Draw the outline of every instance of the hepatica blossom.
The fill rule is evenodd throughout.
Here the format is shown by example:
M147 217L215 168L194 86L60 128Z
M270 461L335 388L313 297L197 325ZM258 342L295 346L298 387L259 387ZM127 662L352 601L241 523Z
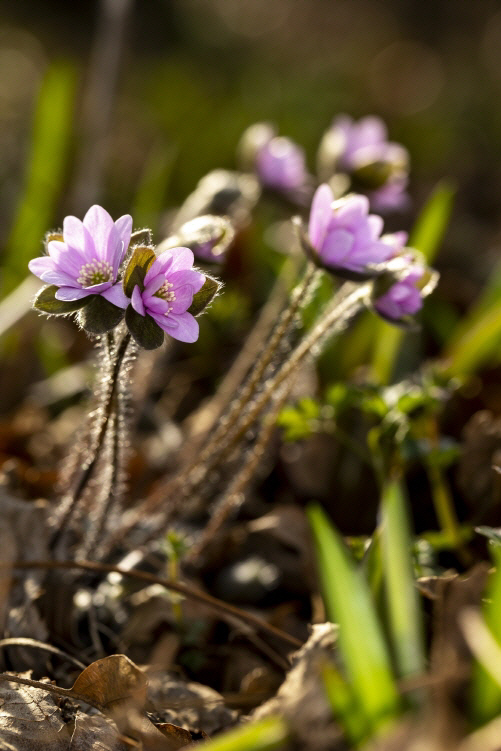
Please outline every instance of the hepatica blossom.
M135 284L130 301L135 312L143 317L150 316L157 325L170 336L183 342L194 342L198 339L199 329L198 322L188 310L192 304L194 295L201 290L206 280L205 275L193 269L194 255L189 248L178 247L166 250L154 259L145 275L143 285Z
M423 265L409 257L409 262L408 271L403 275L401 279L391 286L387 292L374 301L374 307L379 314L388 319L397 321L415 314L422 308L423 302L422 291L419 285L426 273L426 269Z
M409 154L402 145L388 140L387 127L379 117L369 116L356 121L346 115L340 115L333 122L331 127L325 135L320 148L319 156L320 166L329 172L340 170L350 174L355 186L367 193L370 199L371 205L375 210L396 209L403 208L408 202L407 188L409 165Z
M117 307L126 308L129 302L123 291L121 283L117 279L119 270L128 248L132 229L132 217L127 214L114 221L104 208L94 204L87 212L82 222L77 217L69 216L64 219L62 241L56 240L49 241L47 249L48 255L31 260L29 266L30 270L43 281L58 288L55 294L56 299L62 301L75 301L98 294Z
M323 184L317 190L314 196L311 208L308 233L310 243L316 255L317 262L336 273L343 270L360 274L371 274L371 266L383 263L395 253L391 243L386 242L380 237L384 221L378 216L369 214L369 202L366 196L352 194L335 201L331 189L327 184Z
M307 173L304 152L302 148L287 137L274 137L260 147L256 155L256 168L259 179L265 186L281 190L297 190L304 184L307 177Z

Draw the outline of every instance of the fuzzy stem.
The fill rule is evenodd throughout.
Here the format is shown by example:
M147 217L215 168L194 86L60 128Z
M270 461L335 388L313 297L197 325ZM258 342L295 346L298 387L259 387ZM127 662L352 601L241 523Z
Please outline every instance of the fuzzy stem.
M353 316L361 309L371 290L372 282L359 285L346 282L340 289L315 327L298 345L274 376L267 381L263 390L259 393L246 411L227 434L223 444L212 446L211 453L203 452L195 466L189 465L190 472L184 471L156 490L129 519L120 531L124 534L134 527L144 514L152 512L168 499L170 505L164 516L164 522L176 511L184 500L194 494L202 485L211 472L233 451L238 443L274 397L274 395L294 373L307 357L313 354L331 334L341 331Z
M370 283L357 286L347 283L341 288L328 310L307 337L302 340L277 373L267 382L262 392L258 395L248 411L242 415L240 420L228 434L225 443L222 447L216 446L209 456L200 456L204 476L216 467L222 458L226 457L258 417L262 411L273 397L274 392L281 387L284 383L313 351L329 334L342 330L349 320L359 309L367 295ZM192 481L188 478L186 491L191 492L200 482L200 472L193 472Z
M220 421L218 428L210 435L207 443L198 454L196 458L185 467L178 476L174 478L156 491L154 495L147 500L142 511L156 508L163 500L167 491L171 492L171 483L183 493L183 487L190 484L190 478L204 462L210 461L211 457L229 445L228 441L245 408L252 400L267 368L279 344L302 306L308 298L312 288L318 277L318 271L313 264L309 264L304 277L293 293L291 303L283 313L271 335L269 342L257 363L254 371L240 393L230 406L229 413L226 419Z
M100 422L97 435L90 450L90 455L77 483L70 495L68 510L51 542L52 549L59 552L63 546L65 534L74 512L90 481L104 445L108 426L108 422L113 412L118 384L118 376L129 344L132 336L127 332L122 339L117 347L110 376L110 385L104 397L104 401L99 412ZM113 334L108 334L106 343L108 354L113 357L112 352L114 340Z
M208 443L197 458L197 463L204 460L204 456L210 453L212 449L220 444L224 437L237 421L242 411L249 402L261 382L262 378L278 347L310 293L320 274L317 268L311 262L307 267L304 277L292 293L290 303L283 311L272 332L264 349L258 357L255 366L250 373L248 380L244 383L236 398L230 403L228 413L220 419L219 424L215 431L209 435ZM262 339L259 345L261 350Z

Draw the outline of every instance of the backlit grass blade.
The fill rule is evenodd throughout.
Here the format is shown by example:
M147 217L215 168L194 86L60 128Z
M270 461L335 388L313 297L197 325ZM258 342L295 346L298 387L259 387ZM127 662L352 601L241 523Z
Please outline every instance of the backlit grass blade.
M314 536L319 569L327 611L330 619L339 625L339 647L347 678L352 688L354 695L373 733L385 726L387 720L398 712L399 700L386 645L366 581L351 559L340 536L331 525L322 509L314 504L308 512Z
M288 736L287 728L283 719L277 716L273 716L263 720L242 726L231 730L208 742L203 744L204 751L270 751L284 747Z
M417 249L430 265L433 261L441 243L450 218L455 190L452 185L444 181L438 184L422 210L416 222L408 243L409 247ZM381 320L376 322L375 343L372 361L373 376L381 383L388 383L391 378L398 353L404 334L402 330Z
M54 219L54 208L64 186L63 180L68 158L73 115L73 107L76 84L76 77L74 68L65 63L53 63L47 71L40 90L35 115L31 148L23 193L6 246L5 261L4 293L9 291L28 274L27 265L29 260L41 254L41 240Z
M444 363L442 370L447 377L466 376L470 375L492 355L493 351L498 351L501 338L501 303L489 310L477 320L472 323L446 350L442 359Z
M386 599L390 631L399 677L403 677L423 673L425 669L425 660L422 616L419 604L419 598L415 584L412 561L410 552L412 544L406 503L401 485L397 482L388 482L383 490L382 501L382 553Z
M341 725L351 743L357 745L362 741L368 738L370 734L368 723L355 697L352 689L337 669L333 666L327 666L323 672L324 683L328 699L331 706L334 717Z
M472 698L471 703L473 718L476 723L481 724L495 718L501 711L501 687L484 666L477 662L475 665L472 682ZM486 625L492 636L501 648L501 547L491 545L490 550L494 560L495 568L490 577L484 602L483 613Z

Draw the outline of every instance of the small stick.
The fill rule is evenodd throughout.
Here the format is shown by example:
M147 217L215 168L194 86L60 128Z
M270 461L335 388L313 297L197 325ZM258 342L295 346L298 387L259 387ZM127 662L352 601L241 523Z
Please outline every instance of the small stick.
M133 578L155 584L159 584L172 591L176 592L201 603L211 608L217 612L227 614L259 630L264 631L280 639L296 649L302 647L302 642L278 628L247 612L235 606L218 599L202 591L180 582L173 582L144 571L128 570L117 566L82 560L72 561L49 561L39 561L15 562L11 564L0 564L0 570L23 569L47 569L72 570L76 569L99 573L118 573L125 577Z

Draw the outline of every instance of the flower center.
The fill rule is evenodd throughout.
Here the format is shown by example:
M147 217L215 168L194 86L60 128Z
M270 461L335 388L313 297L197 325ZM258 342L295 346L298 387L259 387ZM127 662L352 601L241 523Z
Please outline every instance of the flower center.
M109 262L95 259L81 267L77 281L83 287L88 287L107 282L112 281L113 277L113 267Z
M176 295L172 288L174 285L166 280L164 283L154 295L168 302L172 302L176 299ZM164 315L168 315L172 308L170 305Z

